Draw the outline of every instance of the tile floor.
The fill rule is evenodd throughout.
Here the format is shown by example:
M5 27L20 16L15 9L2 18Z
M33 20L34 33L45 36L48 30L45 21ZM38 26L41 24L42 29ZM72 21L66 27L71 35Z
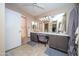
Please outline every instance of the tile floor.
M61 52L53 49L51 51L49 50L51 52L52 51L53 54L52 55L50 55L50 53L47 54L45 53L47 48L49 48L48 46L45 47L45 45L40 43L36 43L34 46L31 46L30 44L26 44L18 47L20 47L15 48L6 52L6 54L5 54L6 56L59 56L60 55L60 56L67 56L67 54ZM55 54L56 53L56 54ZM61 54L60 53L61 53ZM48 55L49 54L49 55Z

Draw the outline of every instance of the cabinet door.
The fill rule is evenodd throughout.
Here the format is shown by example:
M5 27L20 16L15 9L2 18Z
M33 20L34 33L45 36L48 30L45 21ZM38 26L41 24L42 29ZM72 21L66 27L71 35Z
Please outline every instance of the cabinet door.
M67 52L68 46L68 44L69 38L64 36L56 35L50 35L49 38L49 47L50 47L61 50L62 51Z

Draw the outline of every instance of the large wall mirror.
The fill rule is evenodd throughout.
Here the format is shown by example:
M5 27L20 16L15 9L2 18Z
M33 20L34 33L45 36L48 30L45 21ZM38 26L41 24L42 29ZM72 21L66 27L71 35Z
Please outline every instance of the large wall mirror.
M44 32L51 32L62 33L66 33L66 14L65 13L61 13L53 16L46 16L46 17L39 19L42 21L44 25L43 24L44 29Z
M37 22L33 21L32 21L31 25L32 29L32 31L36 31L37 29Z

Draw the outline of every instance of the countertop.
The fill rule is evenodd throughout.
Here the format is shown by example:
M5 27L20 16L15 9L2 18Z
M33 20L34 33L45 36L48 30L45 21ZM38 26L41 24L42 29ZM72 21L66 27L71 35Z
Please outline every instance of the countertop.
M65 36L69 36L69 35L62 33L57 33L45 32L31 32L34 33L40 33L50 35L56 35Z

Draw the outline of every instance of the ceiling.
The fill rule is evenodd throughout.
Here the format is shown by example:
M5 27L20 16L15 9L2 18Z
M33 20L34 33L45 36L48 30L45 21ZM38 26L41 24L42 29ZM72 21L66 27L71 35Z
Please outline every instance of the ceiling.
M10 7L11 4L14 5L20 8L19 10L21 10L21 9L31 15L34 16L41 15L39 14L45 13L51 10L54 10L58 8L62 8L67 7L72 5L74 4L69 3L71 4L67 3L35 3L38 5L44 8L44 9L39 8L32 6L25 6L28 5L32 5L34 3L16 3L12 4L13 3L10 4L8 3Z

